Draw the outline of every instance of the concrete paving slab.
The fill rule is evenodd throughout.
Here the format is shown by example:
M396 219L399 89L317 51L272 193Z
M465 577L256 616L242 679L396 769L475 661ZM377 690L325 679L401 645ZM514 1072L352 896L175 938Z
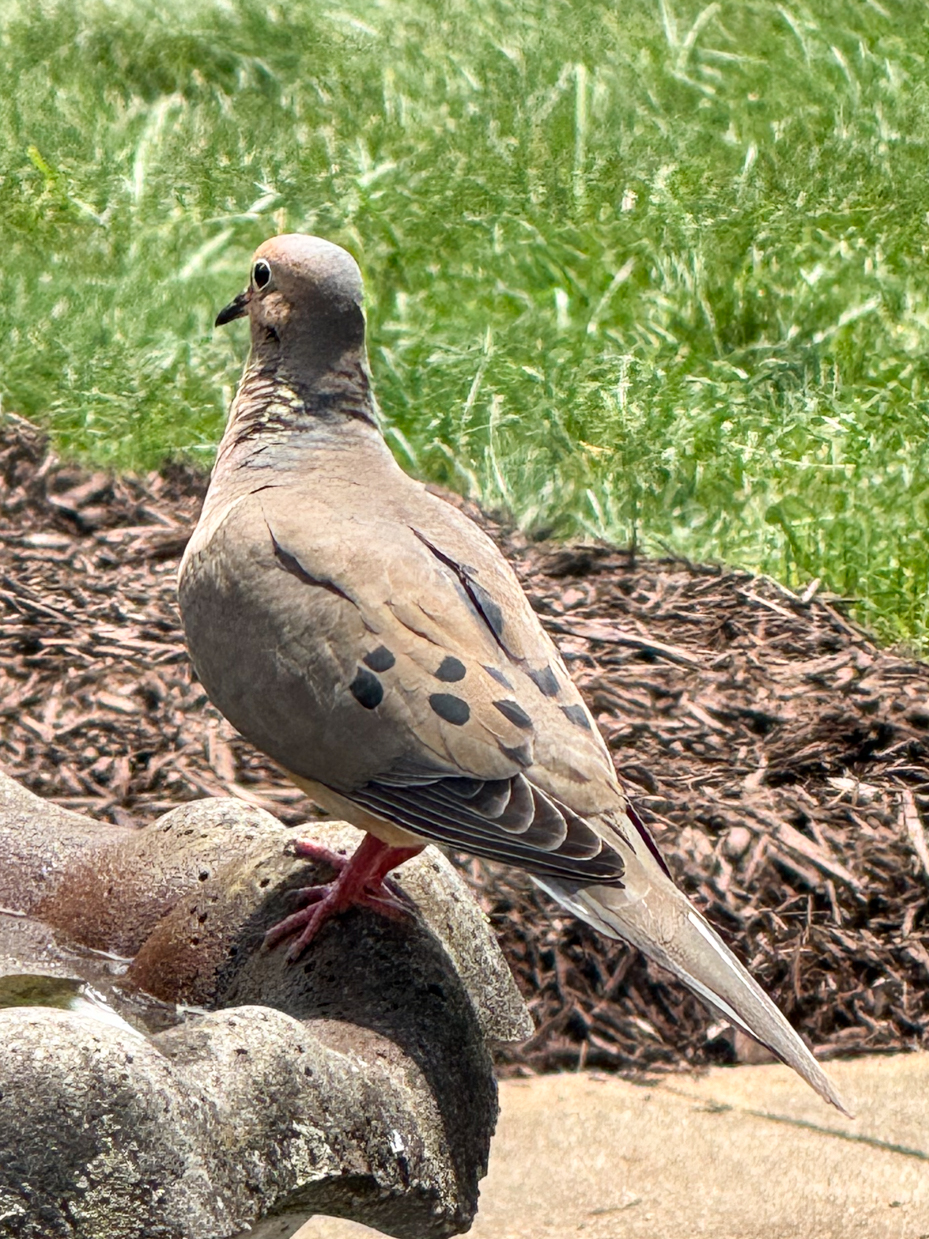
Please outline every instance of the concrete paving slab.
M779 1066L720 1068L701 1076L675 1076L654 1085L638 1085L594 1073L564 1074L501 1083L501 1116L472 1236L477 1239L688 1239L698 1234L731 1239L929 1239L929 1054L869 1058L830 1063L830 1071L858 1114L850 1121L819 1101L791 1071ZM362 1239L375 1233L351 1223L317 1216L294 1239Z

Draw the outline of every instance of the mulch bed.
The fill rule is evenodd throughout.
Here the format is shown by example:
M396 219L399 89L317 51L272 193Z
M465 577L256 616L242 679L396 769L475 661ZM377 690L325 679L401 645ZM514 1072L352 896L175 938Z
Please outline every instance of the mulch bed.
M513 562L543 622L558 642L608 741L619 772L679 880L811 1042L826 1054L929 1047L929 855L922 819L929 806L929 665L878 647L813 587L799 597L763 577L675 560L646 560L603 546L571 548L533 543L482 516ZM187 662L174 595L175 568L204 494L205 478L184 467L116 479L57 461L37 429L9 416L0 428L0 767L38 794L78 811L123 824L143 824L184 800L231 793L296 824L310 812L303 796L234 732L208 703ZM538 1023L534 1040L501 1056L510 1071L592 1066L616 1070L666 1070L753 1056L753 1044L711 1024L697 1000L624 945L606 941L559 910L518 871L459 858L492 919Z

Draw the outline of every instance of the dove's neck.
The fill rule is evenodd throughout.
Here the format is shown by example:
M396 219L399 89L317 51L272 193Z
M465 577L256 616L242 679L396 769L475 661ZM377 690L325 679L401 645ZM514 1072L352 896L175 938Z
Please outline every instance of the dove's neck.
M306 463L306 458L328 448L347 447L356 441L382 441L377 419L378 411L363 350L351 349L324 365L289 367L282 358L252 351L234 400L217 457L215 473L268 467L279 469Z

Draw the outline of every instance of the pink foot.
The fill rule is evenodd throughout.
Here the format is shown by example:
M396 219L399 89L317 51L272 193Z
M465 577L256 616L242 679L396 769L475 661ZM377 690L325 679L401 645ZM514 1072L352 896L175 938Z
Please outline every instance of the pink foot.
M421 847L404 848L392 847L369 833L350 858L308 840L297 840L295 847L297 855L331 866L337 873L335 880L328 884L302 888L297 892L307 906L273 926L265 935L265 946L271 947L299 930L303 930L286 954L290 962L297 960L322 927L330 918L356 906L365 907L390 918L398 919L409 914L409 909L384 882L388 871L421 852Z

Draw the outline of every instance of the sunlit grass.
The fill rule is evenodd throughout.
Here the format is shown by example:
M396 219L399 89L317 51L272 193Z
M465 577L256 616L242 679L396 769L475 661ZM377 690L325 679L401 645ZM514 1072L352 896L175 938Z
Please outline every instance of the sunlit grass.
M510 508L529 529L600 536L745 564L797 584L819 576L887 635L929 642L929 405L927 401L929 92L925 9L906 0L717 3L351 0L334 10L300 0L275 8L249 0L5 2L0 19L7 88L0 99L0 326L4 339L0 385L5 405L51 426L62 449L121 467L143 467L182 453L208 464L246 344L241 326L213 334L214 313L243 284L250 250L275 230L312 230L349 245L367 274L372 361L394 448L407 466Z

